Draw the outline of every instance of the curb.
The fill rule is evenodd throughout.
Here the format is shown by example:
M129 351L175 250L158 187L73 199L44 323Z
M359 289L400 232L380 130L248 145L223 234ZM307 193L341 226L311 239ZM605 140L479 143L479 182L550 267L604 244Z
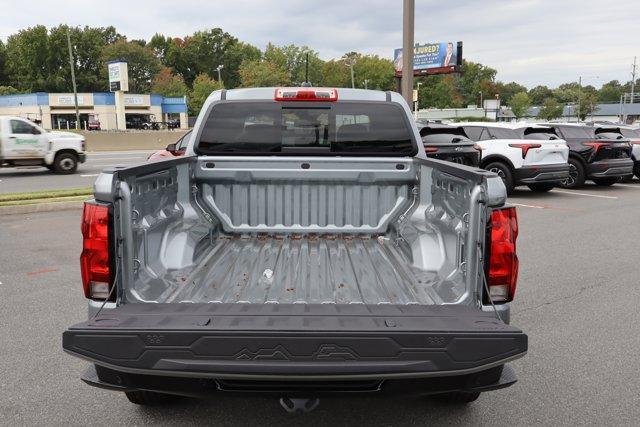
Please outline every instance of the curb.
M49 202L10 206L0 206L0 216L4 215L33 213L46 212L81 209L83 206L85 200L75 200L73 201Z

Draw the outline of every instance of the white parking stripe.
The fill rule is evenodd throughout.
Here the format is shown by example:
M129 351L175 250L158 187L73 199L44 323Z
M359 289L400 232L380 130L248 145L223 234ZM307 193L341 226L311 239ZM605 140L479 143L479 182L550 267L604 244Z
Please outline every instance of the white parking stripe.
M619 187L617 186L628 188L640 189L640 185L627 184L618 183L614 184L615 187Z
M90 156L98 156L115 155L119 154L128 155L136 155L149 154L154 152L153 150L149 151L150 150L133 150L129 151L116 151L94 152L88 152L87 155Z
M541 206L524 204L509 202L508 203L515 206L531 208L540 209L547 209L543 206Z
M552 192L566 194L578 196L582 196L599 198L610 199L618 199L618 197L614 196L597 195L595 194L586 193L574 191L570 191L554 189L555 190L551 190Z
M110 157L112 158L108 158L90 159L91 163L96 162L114 160L130 161L141 160L146 160L146 157Z
M100 174L83 174L85 175L80 175L80 177L95 177L99 175Z

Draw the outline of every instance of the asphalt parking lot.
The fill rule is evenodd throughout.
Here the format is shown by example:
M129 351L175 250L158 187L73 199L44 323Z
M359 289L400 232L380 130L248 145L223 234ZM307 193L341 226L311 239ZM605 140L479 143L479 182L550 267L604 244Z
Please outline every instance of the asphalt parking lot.
M0 255L0 373L0 424L11 425L163 424L270 425L438 425L453 424L476 425L636 425L640 414L640 332L640 309L639 241L640 181L603 188L590 185L578 191L555 190L547 194L533 194L524 188L509 200L518 206L520 222L519 253L521 264L519 285L511 322L529 333L529 354L514 363L520 382L508 389L485 394L466 408L420 399L347 398L324 400L312 414L290 416L272 399L222 397L205 401L185 400L171 406L144 408L130 404L123 395L88 387L78 379L86 363L61 352L61 332L70 324L81 321L87 313L81 290L78 260L80 249L79 210L0 217L1 250Z

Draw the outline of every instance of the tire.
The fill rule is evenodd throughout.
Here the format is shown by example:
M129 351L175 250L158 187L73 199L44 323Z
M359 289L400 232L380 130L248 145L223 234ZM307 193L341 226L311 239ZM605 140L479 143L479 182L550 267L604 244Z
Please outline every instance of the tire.
M456 404L467 404L473 402L478 399L481 393L479 392L468 393L464 392L450 392L432 396L434 399L445 402Z
M570 169L569 173L570 177L560 182L560 187L564 188L573 189L578 188L583 186L586 179L585 169L581 161L574 158L569 158L568 162Z
M174 400L175 396L154 392L142 390L137 391L125 392L126 397L130 402L138 405L149 406L155 406L163 404L169 403Z
M541 193L546 192L548 192L557 186L554 184L543 183L539 183L537 184L529 184L528 187L529 187L531 191Z
M610 186L621 180L617 177L613 178L593 178L593 181L596 185L601 186Z
M511 194L515 186L512 173L510 167L504 163L499 161L495 161L497 162L492 162L486 165L484 169L491 171L497 174L502 179L507 191L507 194Z
M78 160L76 155L71 153L65 152L67 153L61 153L56 155L53 164L53 169L55 173L60 174L73 174L77 170L78 164Z

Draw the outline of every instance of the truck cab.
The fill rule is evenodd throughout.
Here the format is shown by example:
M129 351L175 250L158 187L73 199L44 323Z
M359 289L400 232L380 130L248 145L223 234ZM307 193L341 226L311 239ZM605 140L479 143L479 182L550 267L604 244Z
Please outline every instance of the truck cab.
M84 136L69 132L47 131L36 124L24 118L12 116L0 116L0 167L33 166L44 166L57 173L65 174L75 173L79 163L86 161Z

